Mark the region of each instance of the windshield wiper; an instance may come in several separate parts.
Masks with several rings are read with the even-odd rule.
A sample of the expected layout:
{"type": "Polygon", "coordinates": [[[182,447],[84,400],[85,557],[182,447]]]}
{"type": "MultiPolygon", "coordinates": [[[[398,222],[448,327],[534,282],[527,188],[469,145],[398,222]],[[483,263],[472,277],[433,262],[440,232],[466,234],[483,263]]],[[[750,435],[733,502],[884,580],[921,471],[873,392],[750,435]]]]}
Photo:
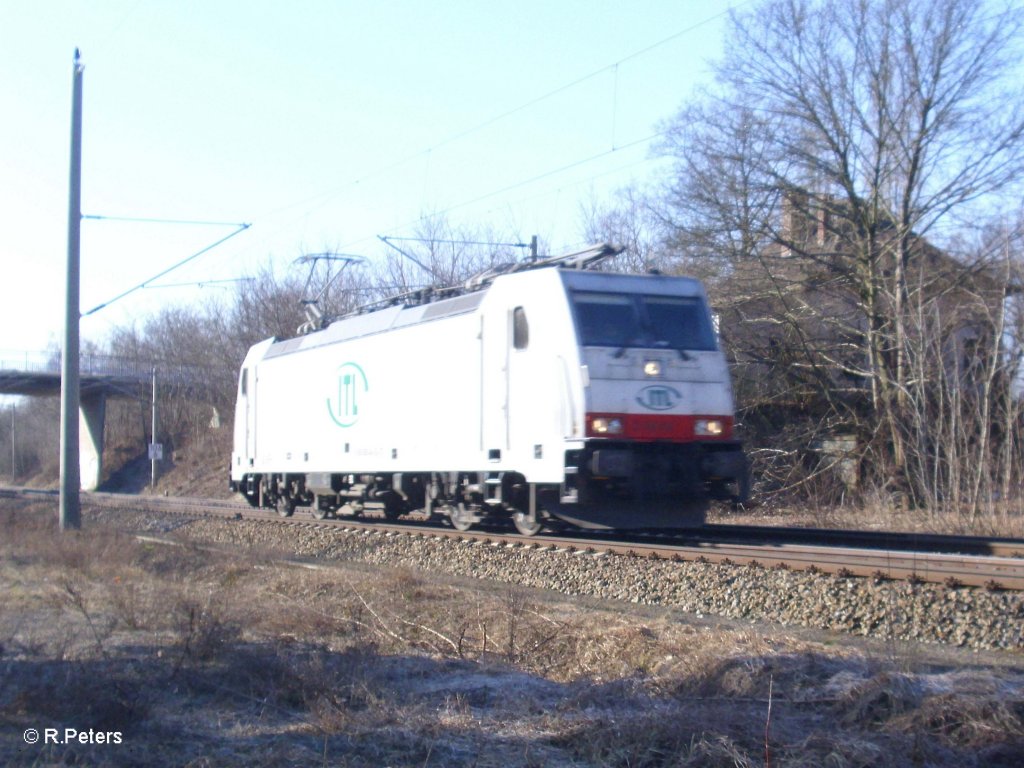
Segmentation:
{"type": "Polygon", "coordinates": [[[640,336],[631,336],[625,340],[624,344],[620,347],[617,350],[613,355],[614,358],[619,359],[625,354],[628,349],[634,347],[643,342],[644,339],[640,336]]]}
{"type": "MultiPolygon", "coordinates": [[[[684,349],[680,347],[676,347],[675,350],[683,361],[688,362],[695,360],[694,356],[689,353],[684,349]]],[[[665,340],[659,340],[654,342],[653,346],[657,348],[672,348],[671,343],[665,340]]]]}

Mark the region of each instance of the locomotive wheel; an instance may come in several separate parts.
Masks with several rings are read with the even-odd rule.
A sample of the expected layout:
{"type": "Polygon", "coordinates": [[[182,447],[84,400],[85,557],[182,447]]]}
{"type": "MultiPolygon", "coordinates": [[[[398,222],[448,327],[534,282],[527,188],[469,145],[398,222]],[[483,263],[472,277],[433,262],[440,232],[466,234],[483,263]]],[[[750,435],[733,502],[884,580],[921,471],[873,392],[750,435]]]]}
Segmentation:
{"type": "Polygon", "coordinates": [[[449,519],[453,527],[457,530],[464,532],[470,530],[475,522],[473,512],[467,508],[465,504],[460,503],[451,509],[449,519]]]}
{"type": "Polygon", "coordinates": [[[314,504],[311,508],[311,513],[314,518],[318,520],[324,520],[329,516],[329,512],[318,505],[314,504]]]}
{"type": "Polygon", "coordinates": [[[383,511],[385,519],[391,522],[397,521],[403,513],[403,510],[400,504],[384,502],[383,511]]]}
{"type": "Polygon", "coordinates": [[[279,516],[286,518],[291,516],[294,513],[295,505],[294,501],[290,498],[286,496],[279,496],[276,501],[276,509],[279,516]]]}
{"type": "Polygon", "coordinates": [[[517,531],[524,536],[532,536],[537,534],[543,528],[542,523],[528,513],[517,510],[512,515],[513,523],[517,531]]]}

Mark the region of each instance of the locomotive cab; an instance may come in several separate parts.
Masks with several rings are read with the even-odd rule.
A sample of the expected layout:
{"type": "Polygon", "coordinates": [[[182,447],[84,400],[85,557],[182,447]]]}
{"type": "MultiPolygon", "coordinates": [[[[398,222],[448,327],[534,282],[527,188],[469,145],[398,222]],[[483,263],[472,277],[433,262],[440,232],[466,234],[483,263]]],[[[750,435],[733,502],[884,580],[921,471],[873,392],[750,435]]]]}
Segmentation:
{"type": "Polygon", "coordinates": [[[559,517],[585,527],[685,527],[702,524],[709,499],[745,501],[749,488],[747,465],[740,443],[734,437],[733,401],[728,369],[717,340],[704,292],[697,280],[676,277],[612,275],[607,273],[567,272],[562,275],[575,330],[584,396],[584,439],[566,448],[566,478],[560,498],[551,510],[559,517]]]}

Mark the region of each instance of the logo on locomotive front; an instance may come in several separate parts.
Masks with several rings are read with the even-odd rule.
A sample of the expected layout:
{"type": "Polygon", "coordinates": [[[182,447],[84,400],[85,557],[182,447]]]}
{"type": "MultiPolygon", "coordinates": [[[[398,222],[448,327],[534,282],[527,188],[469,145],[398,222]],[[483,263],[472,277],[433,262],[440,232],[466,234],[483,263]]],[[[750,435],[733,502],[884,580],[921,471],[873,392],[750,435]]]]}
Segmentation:
{"type": "Polygon", "coordinates": [[[347,362],[338,367],[337,373],[337,398],[334,402],[330,396],[326,400],[328,412],[332,420],[340,427],[345,428],[353,426],[358,420],[360,415],[360,402],[363,396],[368,390],[368,381],[365,373],[357,363],[347,362]]]}
{"type": "Polygon", "coordinates": [[[663,385],[653,385],[642,388],[636,398],[636,402],[646,409],[659,411],[670,410],[681,400],[682,396],[679,391],[671,387],[663,385]]]}

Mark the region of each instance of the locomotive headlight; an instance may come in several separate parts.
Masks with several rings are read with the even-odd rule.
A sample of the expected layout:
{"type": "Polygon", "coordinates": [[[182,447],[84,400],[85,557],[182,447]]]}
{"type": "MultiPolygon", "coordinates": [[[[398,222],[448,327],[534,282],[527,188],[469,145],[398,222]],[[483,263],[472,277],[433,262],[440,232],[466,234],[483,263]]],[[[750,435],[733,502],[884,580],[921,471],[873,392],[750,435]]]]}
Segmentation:
{"type": "Polygon", "coordinates": [[[643,368],[645,377],[660,377],[662,373],[662,363],[658,360],[646,360],[643,368]]]}
{"type": "Polygon", "coordinates": [[[597,417],[592,420],[591,425],[592,432],[595,434],[622,434],[622,423],[620,419],[614,418],[597,417]]]}
{"type": "Polygon", "coordinates": [[[725,426],[722,420],[714,419],[700,419],[695,422],[694,430],[696,435],[714,437],[721,436],[724,432],[725,426]]]}

